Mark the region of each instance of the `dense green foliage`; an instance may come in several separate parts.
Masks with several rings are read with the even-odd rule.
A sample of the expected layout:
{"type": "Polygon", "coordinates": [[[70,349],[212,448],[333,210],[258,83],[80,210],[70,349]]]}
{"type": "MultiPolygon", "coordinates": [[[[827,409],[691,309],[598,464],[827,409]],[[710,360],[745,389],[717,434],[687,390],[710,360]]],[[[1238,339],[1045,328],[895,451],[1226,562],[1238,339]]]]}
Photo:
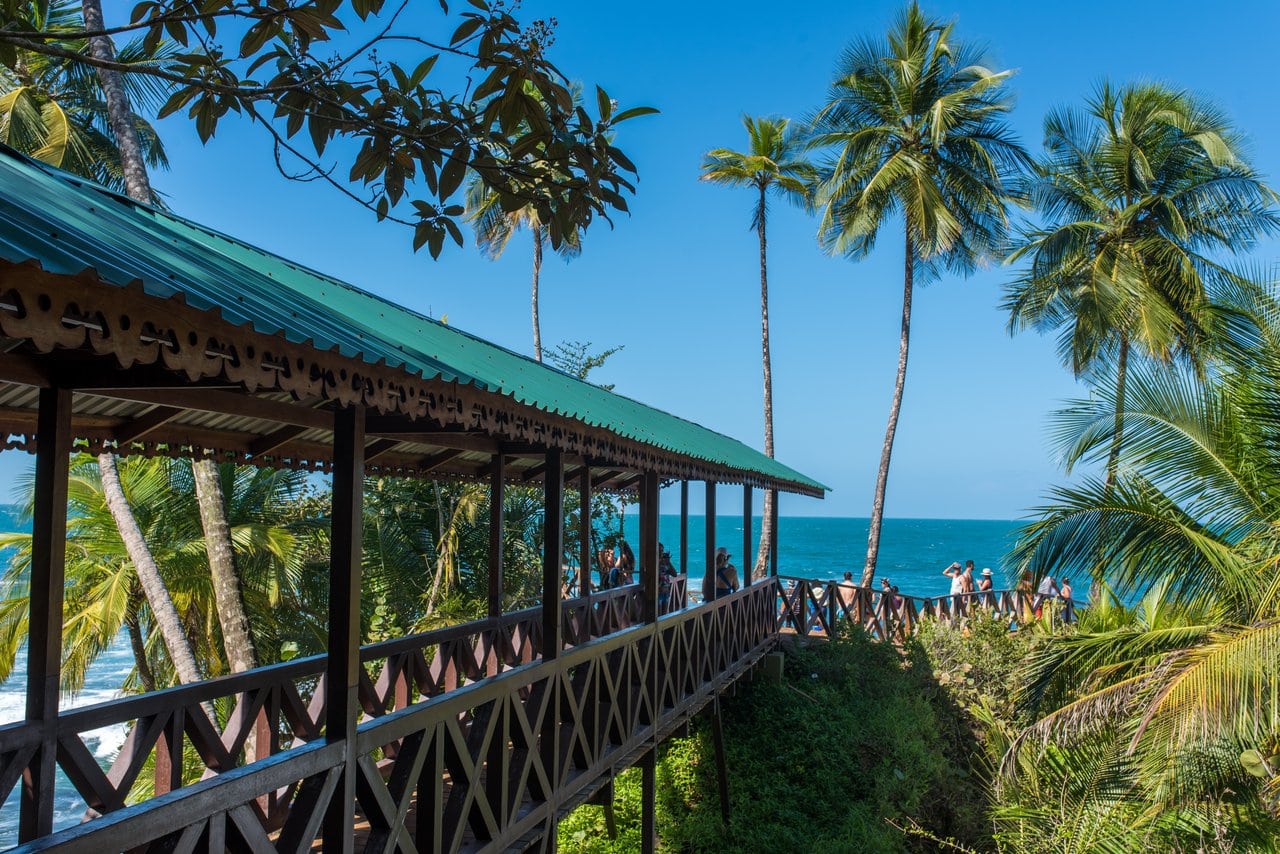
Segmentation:
{"type": "MultiPolygon", "coordinates": [[[[781,684],[758,678],[722,703],[732,809],[732,830],[721,826],[712,737],[704,719],[689,738],[670,739],[660,756],[658,771],[658,831],[665,847],[675,851],[862,852],[928,849],[896,827],[918,824],[936,835],[982,845],[986,837],[985,792],[974,733],[953,692],[935,679],[935,669],[979,662],[993,649],[1002,658],[982,671],[992,693],[1000,691],[1016,658],[994,629],[982,630],[982,643],[935,654],[928,643],[912,647],[906,656],[891,645],[879,644],[860,632],[828,644],[789,651],[781,684]]],[[[620,779],[616,792],[618,839],[607,839],[602,807],[583,806],[560,824],[561,850],[591,852],[631,852],[639,849],[639,775],[634,769],[620,779]]]]}

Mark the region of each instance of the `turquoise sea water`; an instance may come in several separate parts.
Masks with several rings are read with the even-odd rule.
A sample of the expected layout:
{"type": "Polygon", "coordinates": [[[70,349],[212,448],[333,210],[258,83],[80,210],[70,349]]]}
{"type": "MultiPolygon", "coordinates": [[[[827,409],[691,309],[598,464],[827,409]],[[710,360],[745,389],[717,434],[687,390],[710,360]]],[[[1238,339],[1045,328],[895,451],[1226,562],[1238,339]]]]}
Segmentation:
{"type": "MultiPolygon", "coordinates": [[[[1005,586],[1004,558],[1022,526],[1012,521],[912,519],[886,519],[883,524],[877,576],[889,578],[903,593],[927,597],[949,593],[949,582],[940,572],[953,561],[975,560],[976,572],[987,566],[995,571],[997,587],[1005,586]]],[[[865,559],[869,522],[867,518],[779,517],[779,574],[838,580],[846,570],[860,578],[865,559]]],[[[728,548],[737,567],[753,562],[762,520],[753,518],[752,553],[744,563],[742,516],[717,516],[716,545],[728,548]]],[[[690,516],[688,568],[695,575],[705,567],[705,516],[690,516]]],[[[679,564],[680,516],[664,514],[659,521],[659,539],[679,564]]],[[[638,518],[630,507],[624,523],[626,535],[633,548],[638,541],[638,518]]]]}
{"type": "MultiPolygon", "coordinates": [[[[938,595],[946,593],[950,584],[939,573],[953,560],[973,559],[979,569],[990,565],[1002,579],[1002,558],[1019,529],[1019,523],[998,521],[888,519],[884,524],[880,557],[880,575],[889,577],[905,594],[938,595]]],[[[816,578],[840,578],[846,569],[859,576],[864,560],[868,523],[867,519],[781,517],[779,535],[779,573],[816,578]]],[[[114,698],[133,664],[127,641],[121,639],[97,660],[81,693],[63,700],[64,707],[88,705],[114,698]]],[[[21,656],[9,681],[0,685],[0,724],[19,720],[23,717],[25,673],[21,656]]],[[[57,799],[56,827],[68,827],[81,821],[84,807],[68,780],[61,778],[57,799]]],[[[88,746],[104,765],[111,763],[126,735],[122,726],[87,734],[88,746]]],[[[729,548],[737,565],[742,568],[742,517],[720,516],[716,524],[716,543],[729,548]]],[[[690,516],[688,566],[695,574],[705,567],[705,517],[690,516]]],[[[0,849],[17,843],[17,790],[0,808],[0,849]]],[[[663,515],[660,520],[660,540],[679,562],[680,522],[678,515],[663,515]]],[[[13,507],[0,504],[0,532],[22,529],[13,507]]],[[[633,545],[638,543],[638,517],[631,507],[624,521],[625,535],[633,545]]],[[[758,542],[760,518],[753,520],[753,545],[758,542]]],[[[0,551],[0,566],[7,566],[7,556],[0,551]]]]}

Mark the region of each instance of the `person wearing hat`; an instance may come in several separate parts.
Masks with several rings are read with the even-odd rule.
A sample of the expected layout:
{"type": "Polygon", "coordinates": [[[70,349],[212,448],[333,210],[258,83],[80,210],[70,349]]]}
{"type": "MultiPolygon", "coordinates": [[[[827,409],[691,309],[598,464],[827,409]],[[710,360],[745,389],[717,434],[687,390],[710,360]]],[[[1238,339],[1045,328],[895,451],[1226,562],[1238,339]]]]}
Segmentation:
{"type": "Polygon", "coordinates": [[[716,550],[715,561],[715,598],[726,596],[738,590],[739,582],[737,570],[729,561],[730,554],[726,548],[721,547],[716,550]]]}
{"type": "Polygon", "coordinates": [[[995,606],[995,599],[991,592],[993,589],[993,571],[989,568],[983,568],[977,589],[982,594],[981,599],[984,605],[991,607],[995,606]]]}

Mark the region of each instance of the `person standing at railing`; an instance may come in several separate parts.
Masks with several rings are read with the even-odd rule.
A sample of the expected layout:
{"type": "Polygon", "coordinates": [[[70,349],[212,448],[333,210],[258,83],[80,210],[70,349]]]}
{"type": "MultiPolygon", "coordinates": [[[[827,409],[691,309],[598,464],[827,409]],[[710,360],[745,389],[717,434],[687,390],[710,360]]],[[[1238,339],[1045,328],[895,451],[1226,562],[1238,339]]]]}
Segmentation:
{"type": "Polygon", "coordinates": [[[598,571],[600,582],[598,589],[602,590],[607,589],[610,585],[610,576],[616,561],[614,548],[606,546],[598,551],[596,556],[598,571]]]}
{"type": "Polygon", "coordinates": [[[1025,625],[1030,622],[1034,617],[1032,602],[1034,591],[1033,575],[1030,570],[1023,570],[1016,585],[1015,592],[1016,606],[1019,610],[1018,617],[1018,622],[1025,625]]]}
{"type": "Polygon", "coordinates": [[[672,581],[678,574],[673,566],[670,553],[659,543],[658,586],[658,607],[659,613],[667,613],[670,609],[671,601],[672,581]]]}
{"type": "Polygon", "coordinates": [[[1075,617],[1073,594],[1070,579],[1064,578],[1058,594],[1064,606],[1062,616],[1063,621],[1067,623],[1074,623],[1075,617]]]}
{"type": "Polygon", "coordinates": [[[994,610],[996,603],[995,597],[992,592],[993,588],[993,571],[989,568],[984,568],[981,573],[981,577],[978,581],[978,591],[982,594],[980,598],[983,605],[994,610]]]}
{"type": "Polygon", "coordinates": [[[1042,609],[1045,602],[1054,599],[1060,595],[1060,591],[1052,575],[1046,574],[1039,584],[1033,606],[1036,618],[1039,619],[1042,614],[1042,609]]]}
{"type": "Polygon", "coordinates": [[[975,580],[973,576],[974,562],[971,560],[967,560],[960,578],[961,586],[960,592],[962,596],[960,603],[963,613],[967,615],[970,613],[973,602],[973,597],[972,595],[975,591],[975,580]]]}
{"type": "Polygon", "coordinates": [[[634,579],[635,558],[632,549],[624,539],[618,542],[617,555],[614,565],[609,574],[609,587],[614,588],[632,584],[634,579]]]}
{"type": "Polygon", "coordinates": [[[949,596],[955,596],[962,592],[962,570],[960,562],[954,562],[942,571],[942,574],[950,579],[950,587],[949,596]]]}
{"type": "Polygon", "coordinates": [[[719,598],[737,591],[739,587],[739,582],[737,570],[729,561],[730,554],[726,548],[721,547],[717,549],[715,560],[716,567],[715,578],[715,597],[719,598]]]}

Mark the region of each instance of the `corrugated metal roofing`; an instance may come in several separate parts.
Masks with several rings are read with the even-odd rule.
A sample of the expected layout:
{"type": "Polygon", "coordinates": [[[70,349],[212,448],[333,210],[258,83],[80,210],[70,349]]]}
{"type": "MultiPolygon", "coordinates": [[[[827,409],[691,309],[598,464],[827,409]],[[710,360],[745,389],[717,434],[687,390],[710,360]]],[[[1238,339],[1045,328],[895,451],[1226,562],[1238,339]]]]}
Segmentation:
{"type": "Polygon", "coordinates": [[[104,282],[121,287],[138,280],[147,294],[166,299],[181,294],[192,307],[217,312],[232,324],[248,324],[255,330],[376,364],[380,360],[426,379],[457,381],[509,396],[523,404],[608,430],[620,436],[704,461],[824,491],[827,487],[730,437],[579,380],[553,368],[223,234],[124,197],[0,146],[0,257],[14,264],[34,260],[50,273],[73,275],[91,268],[104,282]]]}

